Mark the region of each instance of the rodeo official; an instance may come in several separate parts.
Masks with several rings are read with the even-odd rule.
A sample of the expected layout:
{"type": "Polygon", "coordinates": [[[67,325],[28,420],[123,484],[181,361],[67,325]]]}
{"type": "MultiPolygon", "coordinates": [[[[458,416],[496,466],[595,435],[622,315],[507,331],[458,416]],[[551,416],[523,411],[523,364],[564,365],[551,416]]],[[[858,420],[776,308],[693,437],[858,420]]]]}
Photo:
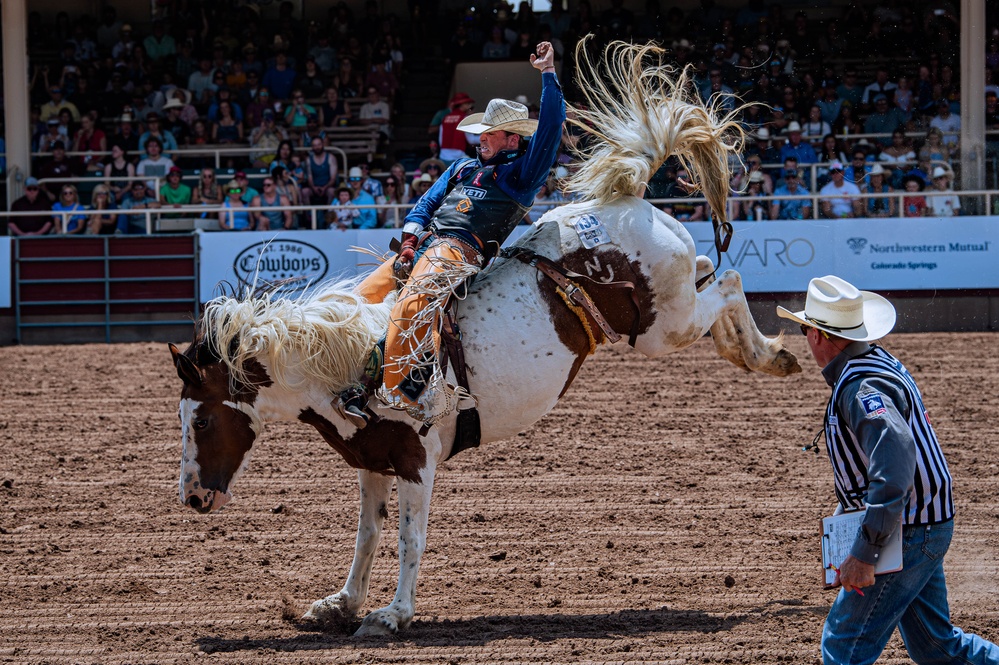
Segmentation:
{"type": "Polygon", "coordinates": [[[943,561],[953,534],[954,505],[950,472],[915,381],[902,364],[882,347],[868,343],[889,334],[897,317],[891,302],[876,294],[861,290],[833,275],[810,280],[803,311],[793,312],[778,306],[777,315],[799,323],[814,357],[832,391],[825,414],[824,429],[827,449],[833,468],[836,495],[842,510],[868,509],[849,556],[840,567],[837,580],[842,587],[829,612],[822,635],[822,652],[825,665],[865,665],[876,662],[897,625],[911,659],[917,663],[954,663],[999,664],[999,647],[978,636],[964,632],[950,621],[943,561]],[[875,566],[886,542],[901,527],[904,565],[901,571],[875,576],[875,566]]]}

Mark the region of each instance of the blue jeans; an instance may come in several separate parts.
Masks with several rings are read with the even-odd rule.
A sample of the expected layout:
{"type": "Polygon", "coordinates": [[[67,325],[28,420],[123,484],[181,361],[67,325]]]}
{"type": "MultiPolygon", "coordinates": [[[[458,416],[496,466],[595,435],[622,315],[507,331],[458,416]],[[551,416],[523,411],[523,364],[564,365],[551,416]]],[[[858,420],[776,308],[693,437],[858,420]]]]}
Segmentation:
{"type": "Polygon", "coordinates": [[[897,625],[911,659],[919,665],[934,663],[999,664],[999,647],[975,635],[966,633],[951,624],[943,566],[943,559],[950,545],[953,533],[953,521],[941,524],[903,528],[903,571],[877,576],[875,585],[863,589],[865,596],[841,590],[831,608],[824,627],[822,639],[822,652],[825,665],[867,665],[876,662],[897,625]]]}

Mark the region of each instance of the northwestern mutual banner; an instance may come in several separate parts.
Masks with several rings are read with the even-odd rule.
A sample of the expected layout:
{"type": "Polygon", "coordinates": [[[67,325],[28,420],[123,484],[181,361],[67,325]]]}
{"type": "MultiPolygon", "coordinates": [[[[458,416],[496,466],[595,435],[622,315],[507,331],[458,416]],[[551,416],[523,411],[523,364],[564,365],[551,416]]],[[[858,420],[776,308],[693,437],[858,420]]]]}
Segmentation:
{"type": "MultiPolygon", "coordinates": [[[[811,277],[835,273],[861,288],[872,290],[922,290],[978,288],[999,288],[999,219],[987,217],[962,217],[949,219],[864,219],[734,223],[736,231],[728,252],[722,259],[722,269],[734,268],[742,274],[746,292],[801,292],[811,277]]],[[[710,223],[685,224],[694,238],[698,253],[706,254],[716,261],[710,223]]]]}
{"type": "MultiPolygon", "coordinates": [[[[999,218],[962,217],[950,219],[880,219],[818,220],[798,222],[737,222],[729,250],[722,258],[721,269],[735,268],[742,274],[746,292],[801,292],[812,277],[834,273],[867,290],[913,290],[999,288],[999,218]]],[[[199,237],[201,300],[207,301],[219,294],[222,282],[241,290],[252,283],[283,282],[290,293],[318,281],[340,277],[351,277],[371,270],[376,260],[368,254],[349,251],[349,247],[363,247],[387,253],[390,240],[400,234],[398,229],[377,230],[201,233],[199,237]]],[[[687,223],[698,252],[716,260],[711,223],[687,223]]],[[[0,274],[0,304],[10,294],[0,274]]],[[[4,265],[4,244],[0,241],[0,266],[4,265]]],[[[515,230],[513,240],[529,227],[521,226],[515,230]]]]}

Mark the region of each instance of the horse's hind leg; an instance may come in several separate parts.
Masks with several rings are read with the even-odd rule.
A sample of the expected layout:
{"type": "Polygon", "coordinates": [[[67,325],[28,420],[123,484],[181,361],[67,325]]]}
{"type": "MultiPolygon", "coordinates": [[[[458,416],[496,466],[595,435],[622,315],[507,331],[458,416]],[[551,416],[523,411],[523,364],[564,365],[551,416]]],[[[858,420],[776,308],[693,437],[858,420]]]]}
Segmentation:
{"type": "MultiPolygon", "coordinates": [[[[801,371],[795,356],[783,347],[782,335],[772,339],[764,336],[758,329],[751,315],[743,289],[740,275],[735,270],[727,270],[713,283],[707,286],[699,293],[697,306],[698,316],[714,320],[709,324],[713,340],[719,354],[734,364],[745,369],[780,376],[785,376],[801,371]]],[[[710,265],[708,257],[698,257],[698,273],[702,266],[701,258],[710,265]]]]}
{"type": "Polygon", "coordinates": [[[418,482],[399,481],[397,488],[400,514],[399,531],[399,579],[395,596],[388,606],[371,612],[364,620],[355,636],[391,635],[409,626],[415,614],[415,596],[421,559],[425,550],[428,518],[436,466],[436,456],[428,455],[427,466],[421,470],[418,482]]]}
{"type": "Polygon", "coordinates": [[[368,591],[370,575],[384,520],[387,515],[387,505],[394,478],[385,475],[362,470],[358,472],[360,488],[360,509],[354,558],[346,581],[342,590],[335,594],[314,602],[303,618],[326,623],[340,621],[354,617],[362,606],[368,591]]]}
{"type": "MultiPolygon", "coordinates": [[[[717,352],[720,356],[735,365],[748,371],[750,370],[743,357],[731,318],[728,314],[722,314],[710,328],[711,336],[717,352]]],[[[695,283],[705,280],[696,290],[702,292],[716,281],[714,264],[710,258],[704,255],[698,255],[696,259],[695,283]]]]}

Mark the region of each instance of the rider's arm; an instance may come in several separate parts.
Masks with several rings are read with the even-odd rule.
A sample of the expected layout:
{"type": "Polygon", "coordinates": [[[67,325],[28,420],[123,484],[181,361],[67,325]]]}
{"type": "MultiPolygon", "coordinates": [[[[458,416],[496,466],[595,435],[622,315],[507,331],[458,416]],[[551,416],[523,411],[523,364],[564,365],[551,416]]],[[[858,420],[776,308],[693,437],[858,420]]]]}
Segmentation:
{"type": "Polygon", "coordinates": [[[453,163],[448,168],[418,201],[410,212],[406,215],[402,233],[420,235],[428,225],[447,194],[447,184],[456,171],[472,160],[468,159],[460,159],[453,163]]]}

